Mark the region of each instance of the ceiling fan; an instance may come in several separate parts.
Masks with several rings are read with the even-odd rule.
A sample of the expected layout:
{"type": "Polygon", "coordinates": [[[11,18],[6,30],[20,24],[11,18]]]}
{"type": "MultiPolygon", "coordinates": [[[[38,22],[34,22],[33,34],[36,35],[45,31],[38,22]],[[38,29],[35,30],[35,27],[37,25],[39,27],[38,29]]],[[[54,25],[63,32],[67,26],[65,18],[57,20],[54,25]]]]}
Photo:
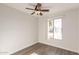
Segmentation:
{"type": "Polygon", "coordinates": [[[35,11],[30,14],[32,15],[36,13],[37,15],[41,15],[42,17],[43,13],[41,12],[49,12],[49,9],[44,9],[40,8],[42,7],[42,4],[41,3],[37,3],[34,9],[30,8],[24,8],[26,9],[35,11]]]}

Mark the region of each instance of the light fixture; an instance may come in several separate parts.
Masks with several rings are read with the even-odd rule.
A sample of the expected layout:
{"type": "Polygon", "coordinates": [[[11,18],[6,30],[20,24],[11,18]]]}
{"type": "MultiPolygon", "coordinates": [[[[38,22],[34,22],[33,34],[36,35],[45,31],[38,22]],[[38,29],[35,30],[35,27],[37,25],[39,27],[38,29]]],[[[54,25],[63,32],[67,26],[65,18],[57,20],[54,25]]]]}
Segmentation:
{"type": "Polygon", "coordinates": [[[35,11],[35,14],[40,15],[41,12],[39,11],[35,11]]]}

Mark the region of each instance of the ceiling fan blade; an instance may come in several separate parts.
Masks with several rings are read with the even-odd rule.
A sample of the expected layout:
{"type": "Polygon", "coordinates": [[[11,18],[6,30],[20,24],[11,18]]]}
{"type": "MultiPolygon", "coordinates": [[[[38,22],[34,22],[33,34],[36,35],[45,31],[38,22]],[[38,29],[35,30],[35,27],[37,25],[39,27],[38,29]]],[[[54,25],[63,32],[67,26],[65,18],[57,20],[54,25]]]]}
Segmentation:
{"type": "Polygon", "coordinates": [[[31,13],[32,16],[35,12],[32,12],[34,13],[31,13]]]}
{"type": "Polygon", "coordinates": [[[44,10],[39,10],[45,12],[49,12],[49,9],[42,9],[44,10]]]}
{"type": "Polygon", "coordinates": [[[37,6],[40,7],[42,6],[41,3],[37,3],[37,6]]]}
{"type": "Polygon", "coordinates": [[[37,10],[37,11],[41,9],[41,4],[39,3],[37,3],[36,7],[35,5],[35,10],[37,10]]]}
{"type": "Polygon", "coordinates": [[[37,10],[37,4],[35,7],[35,10],[37,10]]]}
{"type": "Polygon", "coordinates": [[[33,10],[35,9],[29,8],[24,8],[29,10],[33,10]]]}

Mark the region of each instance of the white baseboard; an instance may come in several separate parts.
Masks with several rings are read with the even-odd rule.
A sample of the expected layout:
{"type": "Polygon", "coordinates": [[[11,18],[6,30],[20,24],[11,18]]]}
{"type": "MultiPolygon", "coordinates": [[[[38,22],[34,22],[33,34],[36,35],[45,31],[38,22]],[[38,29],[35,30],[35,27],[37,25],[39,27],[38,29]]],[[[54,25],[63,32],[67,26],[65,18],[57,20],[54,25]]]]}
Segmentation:
{"type": "MultiPolygon", "coordinates": [[[[57,46],[55,46],[53,47],[57,47],[63,49],[74,52],[79,54],[79,52],[75,51],[65,48],[57,46]]],[[[53,46],[52,44],[45,42],[43,42],[39,41],[39,43],[45,44],[51,46],[53,46]]]]}
{"type": "Polygon", "coordinates": [[[9,55],[11,55],[19,51],[29,47],[39,42],[34,42],[33,44],[29,44],[29,45],[24,47],[20,49],[15,51],[16,52],[9,53],[9,55]]]}
{"type": "MultiPolygon", "coordinates": [[[[54,45],[52,45],[49,43],[38,41],[39,42],[34,42],[34,43],[24,47],[24,48],[22,48],[14,52],[10,53],[10,55],[15,53],[25,48],[28,48],[29,47],[37,43],[40,43],[52,46],[54,45]]],[[[67,50],[74,52],[76,52],[62,47],[56,46],[53,47],[56,47],[67,50]]],[[[76,53],[78,53],[77,51],[76,53]]]]}

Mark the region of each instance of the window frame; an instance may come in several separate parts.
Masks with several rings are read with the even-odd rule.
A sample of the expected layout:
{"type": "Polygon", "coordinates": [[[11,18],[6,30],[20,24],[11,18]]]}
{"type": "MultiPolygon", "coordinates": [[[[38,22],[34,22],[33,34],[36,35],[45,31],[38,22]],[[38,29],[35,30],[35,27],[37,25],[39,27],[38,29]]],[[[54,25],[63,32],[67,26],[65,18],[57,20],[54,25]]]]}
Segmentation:
{"type": "Polygon", "coordinates": [[[53,18],[48,19],[47,24],[47,39],[50,40],[51,40],[49,37],[48,39],[49,34],[49,30],[48,32],[49,28],[48,24],[49,20],[53,20],[53,27],[54,25],[54,20],[59,19],[61,19],[62,21],[62,26],[61,31],[62,39],[55,39],[54,36],[54,28],[53,31],[53,38],[52,39],[55,40],[63,40],[63,23],[62,17],[57,17],[59,18],[55,18],[51,19],[53,18]]]}

